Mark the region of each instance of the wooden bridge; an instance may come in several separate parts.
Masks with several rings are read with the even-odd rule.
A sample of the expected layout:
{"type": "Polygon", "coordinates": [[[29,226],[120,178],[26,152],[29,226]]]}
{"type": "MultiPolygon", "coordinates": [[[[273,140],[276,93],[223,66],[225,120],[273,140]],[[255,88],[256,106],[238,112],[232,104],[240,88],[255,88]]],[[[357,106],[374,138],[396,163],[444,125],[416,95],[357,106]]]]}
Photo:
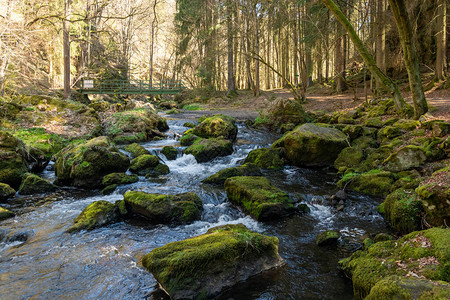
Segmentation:
{"type": "Polygon", "coordinates": [[[182,90],[186,88],[181,81],[173,81],[165,80],[157,83],[143,80],[109,80],[105,81],[94,79],[83,79],[82,85],[79,89],[80,92],[84,94],[120,94],[124,95],[137,94],[149,95],[172,94],[177,94],[182,92],[182,90]]]}

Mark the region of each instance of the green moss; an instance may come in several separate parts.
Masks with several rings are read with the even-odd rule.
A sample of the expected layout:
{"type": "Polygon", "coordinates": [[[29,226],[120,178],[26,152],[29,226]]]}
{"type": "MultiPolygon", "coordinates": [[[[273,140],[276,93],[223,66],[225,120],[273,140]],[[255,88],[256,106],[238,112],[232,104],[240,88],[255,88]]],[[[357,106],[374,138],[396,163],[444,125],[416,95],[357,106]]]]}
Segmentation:
{"type": "Polygon", "coordinates": [[[25,178],[19,188],[19,194],[24,195],[40,194],[52,192],[56,190],[56,186],[34,174],[27,174],[25,178]]]}
{"type": "Polygon", "coordinates": [[[191,133],[186,133],[180,138],[180,142],[181,146],[190,146],[196,142],[201,140],[201,138],[191,133]]]}
{"type": "Polygon", "coordinates": [[[260,169],[256,164],[250,163],[245,163],[244,165],[236,167],[229,168],[221,170],[217,173],[210,176],[202,181],[203,183],[222,184],[230,177],[243,176],[262,176],[260,169]]]}
{"type": "Polygon", "coordinates": [[[394,181],[394,177],[392,173],[375,169],[363,174],[351,173],[344,176],[337,184],[341,188],[345,186],[349,189],[355,190],[355,191],[367,194],[381,196],[389,194],[392,185],[394,181]]]}
{"type": "Polygon", "coordinates": [[[167,224],[172,223],[181,224],[190,223],[200,218],[203,209],[201,199],[194,193],[187,193],[175,195],[150,194],[142,192],[129,191],[125,193],[124,198],[128,211],[135,213],[146,218],[153,223],[162,223],[167,224]]]}
{"type": "Polygon", "coordinates": [[[392,153],[383,163],[383,168],[389,171],[396,172],[403,171],[418,167],[422,165],[427,159],[424,151],[421,147],[410,145],[403,147],[394,153],[392,153]]]}
{"type": "Polygon", "coordinates": [[[115,184],[113,184],[106,186],[101,192],[101,194],[105,195],[109,195],[113,193],[117,187],[119,185],[115,184]]]}
{"type": "Polygon", "coordinates": [[[197,126],[193,129],[192,133],[197,136],[204,138],[219,138],[224,139],[235,140],[237,135],[238,130],[235,124],[235,120],[233,118],[222,115],[216,115],[205,119],[197,126]]]}
{"type": "Polygon", "coordinates": [[[370,127],[380,128],[383,127],[384,124],[381,118],[369,118],[365,120],[364,125],[370,127]]]}
{"type": "Polygon", "coordinates": [[[103,177],[102,182],[103,186],[107,186],[115,184],[119,185],[120,184],[129,184],[137,182],[139,179],[137,175],[128,175],[124,173],[112,173],[103,177]]]}
{"type": "Polygon", "coordinates": [[[416,130],[419,125],[419,121],[415,120],[402,119],[391,125],[399,129],[409,131],[416,130]]]}
{"type": "Polygon", "coordinates": [[[360,149],[351,147],[346,147],[348,148],[344,148],[338,156],[334,163],[334,168],[339,169],[342,167],[349,168],[353,168],[357,167],[364,157],[363,153],[360,149]]]}
{"type": "Polygon", "coordinates": [[[398,137],[401,133],[399,128],[391,126],[387,126],[382,128],[378,131],[378,139],[381,140],[389,140],[393,138],[398,137]]]}
{"type": "Polygon", "coordinates": [[[282,169],[284,165],[284,162],[281,157],[281,149],[276,149],[260,148],[251,151],[245,159],[244,163],[253,163],[260,167],[264,169],[271,169],[275,170],[278,169],[282,169]]]}
{"type": "Polygon", "coordinates": [[[196,125],[191,122],[187,122],[182,125],[185,127],[190,128],[194,128],[196,125]]]}
{"type": "Polygon", "coordinates": [[[7,184],[3,183],[0,182],[0,201],[4,201],[14,196],[16,192],[14,189],[7,184]]]}
{"type": "Polygon", "coordinates": [[[124,147],[124,150],[130,153],[131,154],[131,158],[133,159],[139,156],[146,154],[150,154],[150,152],[142,146],[141,145],[136,143],[132,143],[124,147]]]}
{"type": "Polygon", "coordinates": [[[260,266],[259,259],[268,263],[265,269],[282,264],[278,254],[278,238],[266,236],[248,230],[243,224],[238,225],[227,225],[209,229],[206,234],[182,241],[174,242],[153,250],[143,258],[142,263],[155,277],[172,298],[184,298],[188,297],[193,299],[212,298],[222,289],[227,286],[229,278],[236,277],[235,281],[244,280],[255,273],[249,274],[241,278],[238,274],[246,273],[242,269],[250,265],[254,266],[260,266]],[[228,278],[226,281],[217,279],[218,274],[228,278]],[[214,283],[214,291],[207,287],[214,283]]]}
{"type": "Polygon", "coordinates": [[[228,197],[231,202],[240,206],[245,212],[249,214],[257,220],[266,221],[277,219],[296,212],[296,208],[293,206],[293,202],[285,192],[275,187],[264,177],[256,177],[234,177],[228,178],[225,182],[225,188],[228,197]]]}
{"type": "Polygon", "coordinates": [[[387,196],[384,203],[385,217],[389,220],[392,227],[400,233],[407,233],[419,229],[421,226],[421,218],[423,211],[423,205],[414,191],[406,191],[401,189],[400,188],[387,196]]]}
{"type": "Polygon", "coordinates": [[[175,147],[169,146],[164,146],[161,152],[165,155],[168,160],[176,160],[176,159],[178,155],[178,151],[175,147]]]}
{"type": "Polygon", "coordinates": [[[96,201],[89,205],[81,212],[79,216],[74,219],[74,224],[66,231],[70,232],[74,232],[82,230],[90,230],[106,225],[110,224],[117,221],[119,217],[119,211],[117,206],[106,201],[96,201]]]}
{"type": "Polygon", "coordinates": [[[183,110],[194,111],[198,111],[203,110],[203,107],[199,106],[201,105],[192,104],[188,104],[190,105],[185,105],[183,106],[183,110]]]}
{"type": "Polygon", "coordinates": [[[155,155],[144,154],[139,156],[135,158],[131,161],[130,170],[131,172],[136,173],[140,175],[145,175],[159,165],[160,161],[158,157],[155,155]]]}
{"type": "Polygon", "coordinates": [[[229,155],[233,153],[233,147],[232,143],[228,140],[220,139],[215,139],[212,138],[208,139],[202,139],[198,140],[184,151],[185,154],[192,154],[199,163],[203,162],[207,162],[217,157],[225,156],[229,155]]]}
{"type": "Polygon", "coordinates": [[[0,208],[0,221],[1,221],[14,217],[15,215],[14,213],[8,210],[1,207],[0,208]]]}
{"type": "Polygon", "coordinates": [[[316,238],[316,245],[319,246],[323,246],[336,245],[339,237],[339,232],[338,232],[334,230],[328,230],[319,234],[316,238]]]}

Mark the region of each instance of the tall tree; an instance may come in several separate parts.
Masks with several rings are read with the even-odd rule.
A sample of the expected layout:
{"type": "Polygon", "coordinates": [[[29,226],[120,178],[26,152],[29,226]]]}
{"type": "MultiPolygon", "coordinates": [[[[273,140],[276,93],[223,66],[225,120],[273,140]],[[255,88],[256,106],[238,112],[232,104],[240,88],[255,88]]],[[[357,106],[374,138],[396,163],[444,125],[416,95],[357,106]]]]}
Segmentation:
{"type": "Polygon", "coordinates": [[[71,82],[70,77],[70,43],[69,28],[68,24],[67,19],[70,13],[70,4],[71,0],[65,0],[64,5],[63,31],[63,42],[64,64],[64,99],[69,99],[70,95],[71,82]]]}
{"type": "Polygon", "coordinates": [[[236,90],[234,70],[234,56],[233,49],[234,51],[234,46],[233,33],[234,35],[233,26],[233,0],[226,0],[226,10],[227,14],[226,18],[227,26],[227,51],[228,61],[227,68],[228,66],[227,83],[227,96],[233,96],[237,94],[236,90]]]}
{"type": "Polygon", "coordinates": [[[437,80],[443,80],[445,76],[446,63],[447,41],[446,42],[447,34],[447,0],[437,0],[437,24],[436,45],[437,43],[436,57],[435,76],[437,80]]]}

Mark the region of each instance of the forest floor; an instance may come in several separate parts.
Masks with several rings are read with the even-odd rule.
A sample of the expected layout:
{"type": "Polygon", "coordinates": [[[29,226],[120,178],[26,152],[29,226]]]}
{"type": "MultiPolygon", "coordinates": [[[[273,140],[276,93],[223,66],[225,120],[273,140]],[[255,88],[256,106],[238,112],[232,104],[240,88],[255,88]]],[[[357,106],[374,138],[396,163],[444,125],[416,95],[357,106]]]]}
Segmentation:
{"type": "MultiPolygon", "coordinates": [[[[268,107],[270,103],[279,98],[294,98],[289,89],[275,89],[277,90],[263,91],[259,97],[254,97],[251,91],[239,91],[239,95],[234,98],[217,97],[209,100],[207,104],[202,104],[203,110],[186,112],[182,114],[191,117],[195,117],[210,114],[220,113],[232,116],[239,120],[254,119],[258,116],[260,111],[268,107]]],[[[366,97],[363,89],[357,89],[355,97],[355,91],[350,89],[343,93],[334,93],[326,88],[316,88],[307,92],[307,101],[303,105],[304,111],[311,111],[315,112],[319,111],[327,113],[344,110],[352,110],[364,103],[366,97]]],[[[431,89],[425,93],[429,108],[428,119],[440,119],[450,121],[450,89],[431,89]]],[[[407,102],[412,103],[412,99],[409,92],[403,92],[404,96],[407,102]]],[[[373,95],[368,95],[369,102],[373,95]]]]}

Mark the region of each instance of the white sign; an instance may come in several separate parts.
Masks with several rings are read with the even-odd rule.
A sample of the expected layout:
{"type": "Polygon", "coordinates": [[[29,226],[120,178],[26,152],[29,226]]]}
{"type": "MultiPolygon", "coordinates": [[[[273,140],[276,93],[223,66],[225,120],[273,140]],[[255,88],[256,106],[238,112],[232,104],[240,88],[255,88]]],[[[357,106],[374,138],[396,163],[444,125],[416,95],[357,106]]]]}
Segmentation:
{"type": "Polygon", "coordinates": [[[83,88],[87,89],[94,88],[94,80],[90,79],[84,79],[83,82],[83,88]]]}

